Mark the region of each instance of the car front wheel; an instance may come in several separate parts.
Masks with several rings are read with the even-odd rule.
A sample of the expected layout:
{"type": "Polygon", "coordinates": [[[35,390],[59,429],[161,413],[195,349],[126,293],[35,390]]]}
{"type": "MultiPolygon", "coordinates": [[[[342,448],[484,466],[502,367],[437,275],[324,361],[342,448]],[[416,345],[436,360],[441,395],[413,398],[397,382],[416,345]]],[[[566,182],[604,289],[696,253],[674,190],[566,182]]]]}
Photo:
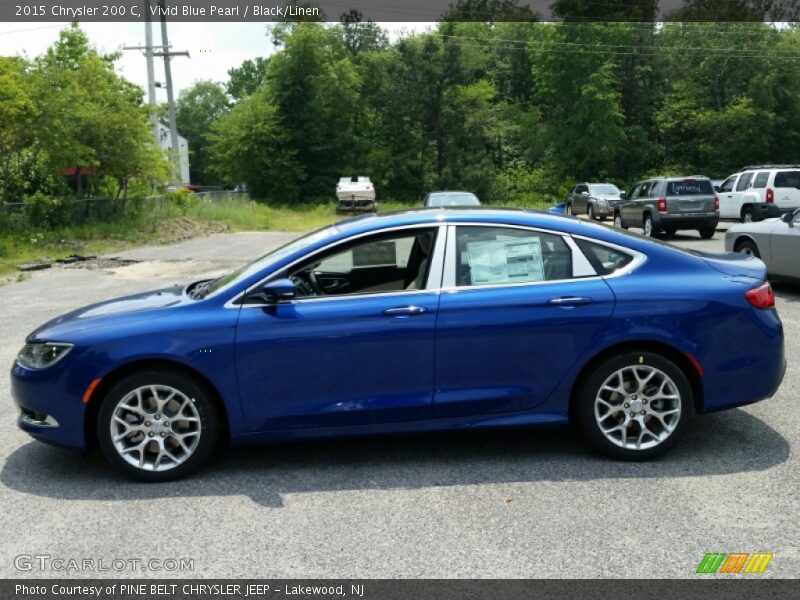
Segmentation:
{"type": "Polygon", "coordinates": [[[128,476],[138,480],[155,482],[178,479],[192,472],[208,459],[215,447],[219,436],[219,414],[209,392],[195,380],[180,373],[163,370],[153,370],[136,373],[122,379],[107,393],[99,412],[97,426],[98,441],[107,459],[128,476]]]}
{"type": "Polygon", "coordinates": [[[591,444],[600,451],[614,458],[625,460],[645,460],[661,455],[672,447],[686,428],[693,411],[692,391],[688,379],[677,365],[660,355],[649,352],[630,352],[611,358],[597,367],[585,380],[577,392],[575,418],[580,429],[591,444]]]}
{"type": "Polygon", "coordinates": [[[757,258],[760,258],[760,253],[756,244],[750,240],[743,240],[736,245],[736,252],[751,255],[757,258]]]}
{"type": "Polygon", "coordinates": [[[587,214],[589,219],[592,220],[596,220],[595,211],[594,212],[594,207],[590,204],[587,209],[587,214]]]}
{"type": "Polygon", "coordinates": [[[620,213],[615,213],[614,216],[613,221],[614,227],[615,227],[623,229],[627,229],[627,228],[623,223],[620,213]]]}

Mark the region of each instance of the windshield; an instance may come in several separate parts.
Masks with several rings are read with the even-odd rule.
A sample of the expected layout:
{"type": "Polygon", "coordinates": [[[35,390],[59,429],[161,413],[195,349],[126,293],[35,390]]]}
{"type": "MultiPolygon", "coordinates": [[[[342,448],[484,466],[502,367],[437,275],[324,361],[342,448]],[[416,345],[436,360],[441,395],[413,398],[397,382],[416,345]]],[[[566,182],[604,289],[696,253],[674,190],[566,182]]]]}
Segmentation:
{"type": "Polygon", "coordinates": [[[477,206],[481,204],[478,199],[474,194],[468,193],[438,193],[429,195],[427,206],[477,206]]]}
{"type": "Polygon", "coordinates": [[[620,190],[616,186],[612,184],[590,184],[589,186],[590,190],[593,195],[613,195],[617,196],[620,194],[620,190]]]}
{"type": "Polygon", "coordinates": [[[337,226],[329,226],[300,237],[267,253],[254,261],[215,280],[208,281],[198,286],[192,290],[192,297],[204,297],[210,294],[221,290],[236,281],[250,276],[258,272],[267,266],[294,252],[303,246],[317,242],[329,237],[338,231],[337,226]]]}

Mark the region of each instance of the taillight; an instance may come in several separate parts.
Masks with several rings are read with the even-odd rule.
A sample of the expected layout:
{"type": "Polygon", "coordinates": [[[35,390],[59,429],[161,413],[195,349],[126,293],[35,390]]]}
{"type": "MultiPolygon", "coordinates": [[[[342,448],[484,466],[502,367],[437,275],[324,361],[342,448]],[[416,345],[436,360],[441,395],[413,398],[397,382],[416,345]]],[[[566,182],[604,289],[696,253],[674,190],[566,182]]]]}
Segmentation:
{"type": "Polygon", "coordinates": [[[667,210],[667,205],[666,203],[667,201],[665,197],[662,197],[657,199],[657,211],[661,213],[665,213],[667,210]]]}
{"type": "Polygon", "coordinates": [[[772,189],[771,188],[767,188],[766,193],[766,203],[773,203],[774,201],[774,193],[772,189]]]}
{"type": "Polygon", "coordinates": [[[752,289],[747,291],[745,294],[746,299],[755,307],[761,309],[769,309],[775,307],[775,299],[773,291],[769,282],[767,282],[757,288],[752,289]]]}
{"type": "Polygon", "coordinates": [[[720,205],[720,203],[718,195],[715,192],[714,197],[714,209],[715,211],[719,211],[720,205]]]}

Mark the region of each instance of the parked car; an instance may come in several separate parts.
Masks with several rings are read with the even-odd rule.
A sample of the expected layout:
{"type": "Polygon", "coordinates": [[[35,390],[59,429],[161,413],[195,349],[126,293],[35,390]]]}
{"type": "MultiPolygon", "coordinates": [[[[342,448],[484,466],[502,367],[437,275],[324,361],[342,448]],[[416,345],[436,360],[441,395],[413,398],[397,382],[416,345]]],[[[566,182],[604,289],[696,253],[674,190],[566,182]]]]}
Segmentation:
{"type": "Polygon", "coordinates": [[[423,200],[423,207],[440,207],[459,206],[463,207],[470,206],[478,206],[481,204],[479,198],[474,194],[470,192],[458,191],[437,191],[428,193],[423,200]]]}
{"type": "Polygon", "coordinates": [[[597,449],[617,459],[638,460],[656,457],[671,448],[696,414],[718,411],[766,399],[776,392],[785,371],[783,332],[763,262],[741,254],[701,255],[572,217],[525,210],[454,209],[412,211],[354,218],[307,235],[217,279],[128,296],[79,309],[44,324],[28,336],[11,372],[11,391],[20,411],[19,426],[39,440],[84,451],[97,442],[110,462],[130,476],[152,482],[183,477],[206,461],[219,441],[247,444],[339,436],[574,423],[597,449]]]}
{"type": "Polygon", "coordinates": [[[725,236],[725,247],[727,251],[744,253],[760,258],[765,264],[770,275],[779,278],[800,280],[800,209],[796,209],[793,213],[784,213],[780,219],[772,218],[756,223],[737,224],[728,229],[725,236]]]}
{"type": "Polygon", "coordinates": [[[662,231],[668,235],[672,235],[678,230],[697,229],[703,239],[710,239],[714,235],[719,219],[719,201],[709,179],[703,176],[690,176],[686,177],[657,177],[637,182],[628,197],[614,209],[614,225],[621,228],[642,227],[645,236],[652,236],[662,231]]]}
{"type": "Polygon", "coordinates": [[[720,209],[720,217],[724,219],[736,219],[745,222],[757,221],[762,219],[776,217],[800,207],[800,165],[762,165],[745,167],[727,178],[719,187],[720,209]]]}
{"type": "Polygon", "coordinates": [[[566,210],[568,214],[587,214],[591,220],[599,219],[603,220],[613,215],[614,209],[621,201],[621,191],[612,183],[577,183],[566,199],[566,210]]]}

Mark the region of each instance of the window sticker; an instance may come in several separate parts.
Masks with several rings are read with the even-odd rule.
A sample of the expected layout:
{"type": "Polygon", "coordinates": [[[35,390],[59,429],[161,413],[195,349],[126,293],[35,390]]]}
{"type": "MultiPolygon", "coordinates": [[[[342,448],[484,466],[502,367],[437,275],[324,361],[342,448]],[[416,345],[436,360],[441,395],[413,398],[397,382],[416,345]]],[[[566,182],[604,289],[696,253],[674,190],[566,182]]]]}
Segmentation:
{"type": "Polygon", "coordinates": [[[538,281],[544,280],[544,270],[541,243],[539,237],[530,237],[491,241],[473,242],[467,244],[472,285],[538,281]]]}

